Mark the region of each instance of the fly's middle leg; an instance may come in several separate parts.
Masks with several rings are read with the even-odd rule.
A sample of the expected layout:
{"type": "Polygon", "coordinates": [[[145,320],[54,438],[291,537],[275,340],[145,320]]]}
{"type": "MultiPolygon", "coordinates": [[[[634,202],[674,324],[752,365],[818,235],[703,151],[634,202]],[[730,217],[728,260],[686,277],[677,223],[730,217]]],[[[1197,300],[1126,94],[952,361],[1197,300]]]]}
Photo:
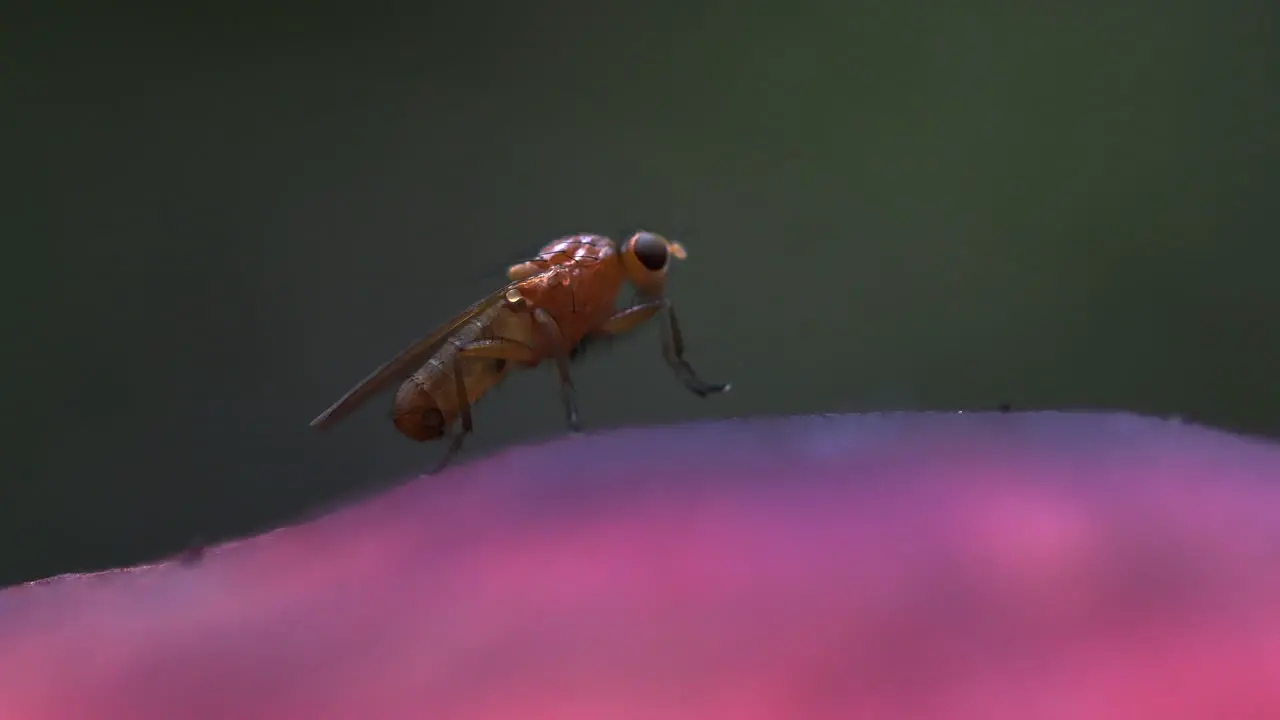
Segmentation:
{"type": "Polygon", "coordinates": [[[582,432],[578,414],[575,389],[572,382],[569,365],[569,347],[555,320],[541,308],[533,310],[533,315],[547,342],[547,346],[552,349],[553,358],[559,379],[561,395],[570,432],[577,433],[582,432]]]}

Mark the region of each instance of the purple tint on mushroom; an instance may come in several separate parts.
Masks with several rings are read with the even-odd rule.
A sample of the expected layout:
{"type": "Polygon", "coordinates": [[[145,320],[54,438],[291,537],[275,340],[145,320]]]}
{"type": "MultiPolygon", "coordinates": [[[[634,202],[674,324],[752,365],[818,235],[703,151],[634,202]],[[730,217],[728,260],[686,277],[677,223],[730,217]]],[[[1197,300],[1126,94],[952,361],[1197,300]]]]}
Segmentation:
{"type": "Polygon", "coordinates": [[[418,720],[844,719],[1111,720],[1280,717],[1280,446],[1191,425],[1120,414],[1057,413],[901,414],[740,420],[618,430],[517,447],[409,484],[308,523],[210,549],[198,560],[54,579],[0,591],[0,717],[27,720],[418,720]]]}

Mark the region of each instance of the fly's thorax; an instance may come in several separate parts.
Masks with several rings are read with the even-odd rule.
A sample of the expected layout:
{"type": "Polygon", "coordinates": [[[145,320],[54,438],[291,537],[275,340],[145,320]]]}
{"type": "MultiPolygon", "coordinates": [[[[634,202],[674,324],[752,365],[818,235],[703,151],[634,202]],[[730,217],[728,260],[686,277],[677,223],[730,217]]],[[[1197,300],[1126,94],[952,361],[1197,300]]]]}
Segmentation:
{"type": "Polygon", "coordinates": [[[526,280],[556,268],[596,264],[610,261],[617,256],[617,247],[613,240],[605,236],[588,234],[579,234],[556,239],[542,247],[533,258],[509,267],[507,275],[513,281],[526,280]]]}
{"type": "Polygon", "coordinates": [[[588,262],[594,260],[601,260],[616,253],[616,245],[613,240],[605,236],[590,234],[581,234],[559,238],[549,243],[539,250],[538,257],[555,264],[588,262]]]}
{"type": "MultiPolygon", "coordinates": [[[[616,311],[617,298],[625,281],[622,265],[612,258],[606,262],[559,266],[555,270],[533,278],[521,284],[521,291],[531,311],[541,310],[552,318],[559,332],[571,347],[589,332],[597,327],[616,311]]],[[[545,340],[535,325],[532,329],[534,341],[541,347],[545,340]]]]}

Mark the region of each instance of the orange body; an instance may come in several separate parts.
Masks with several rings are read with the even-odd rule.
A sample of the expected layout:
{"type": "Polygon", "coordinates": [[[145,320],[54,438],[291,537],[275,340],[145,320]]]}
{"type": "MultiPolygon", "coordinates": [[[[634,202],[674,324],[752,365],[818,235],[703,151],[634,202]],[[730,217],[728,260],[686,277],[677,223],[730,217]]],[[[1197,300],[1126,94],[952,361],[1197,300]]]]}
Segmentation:
{"type": "Polygon", "coordinates": [[[463,430],[456,434],[445,462],[471,430],[471,407],[517,367],[532,367],[554,358],[570,430],[579,428],[567,359],[588,335],[606,336],[626,333],[664,311],[664,357],[688,389],[701,396],[722,392],[730,387],[701,381],[682,357],[682,342],[673,310],[663,294],[670,259],[685,259],[683,246],[654,233],[640,231],[620,245],[602,235],[582,234],[563,237],[546,244],[535,258],[508,268],[509,284],[477,302],[373,372],[311,423],[323,429],[337,422],[374,394],[399,382],[391,416],[398,431],[413,440],[428,441],[444,437],[459,417],[463,430]],[[626,308],[616,308],[617,296],[625,283],[636,289],[642,300],[626,308]]]}
{"type": "MultiPolygon", "coordinates": [[[[543,246],[536,259],[513,266],[507,273],[514,284],[504,289],[504,294],[515,290],[531,307],[543,310],[553,319],[568,348],[575,347],[590,332],[615,313],[617,297],[625,281],[624,268],[614,240],[600,235],[578,235],[561,238],[543,246]]],[[[467,320],[439,351],[399,386],[391,416],[398,430],[414,440],[429,441],[442,437],[459,414],[458,387],[453,368],[457,349],[477,340],[507,339],[519,342],[532,349],[537,362],[523,364],[529,368],[556,352],[537,332],[531,314],[499,303],[467,320]]],[[[458,360],[468,403],[472,405],[501,382],[514,364],[502,358],[462,358],[458,360]]]]}

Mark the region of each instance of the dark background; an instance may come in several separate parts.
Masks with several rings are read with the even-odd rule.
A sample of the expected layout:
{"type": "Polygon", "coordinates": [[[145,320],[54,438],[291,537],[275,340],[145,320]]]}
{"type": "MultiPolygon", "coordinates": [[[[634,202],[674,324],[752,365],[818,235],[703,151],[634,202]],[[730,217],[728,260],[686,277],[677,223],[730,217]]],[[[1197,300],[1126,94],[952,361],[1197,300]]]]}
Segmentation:
{"type": "MultiPolygon", "coordinates": [[[[1198,1],[995,4],[669,2],[628,5],[558,1],[391,8],[372,4],[149,9],[121,4],[93,12],[55,4],[6,22],[0,44],[5,160],[4,444],[0,469],[0,583],[157,558],[187,544],[259,531],[429,468],[443,448],[406,441],[386,421],[387,396],[326,435],[306,423],[372,368],[501,281],[504,266],[562,233],[657,230],[685,242],[691,255],[671,279],[695,365],[708,379],[734,381],[731,395],[703,401],[686,394],[661,362],[655,326],[587,361],[576,370],[583,421],[594,427],[747,414],[886,409],[1104,407],[1183,417],[1255,433],[1280,432],[1276,193],[1280,172],[1280,36],[1274,4],[1198,1]]],[[[550,368],[516,377],[481,404],[467,457],[564,430],[550,368]]]]}

